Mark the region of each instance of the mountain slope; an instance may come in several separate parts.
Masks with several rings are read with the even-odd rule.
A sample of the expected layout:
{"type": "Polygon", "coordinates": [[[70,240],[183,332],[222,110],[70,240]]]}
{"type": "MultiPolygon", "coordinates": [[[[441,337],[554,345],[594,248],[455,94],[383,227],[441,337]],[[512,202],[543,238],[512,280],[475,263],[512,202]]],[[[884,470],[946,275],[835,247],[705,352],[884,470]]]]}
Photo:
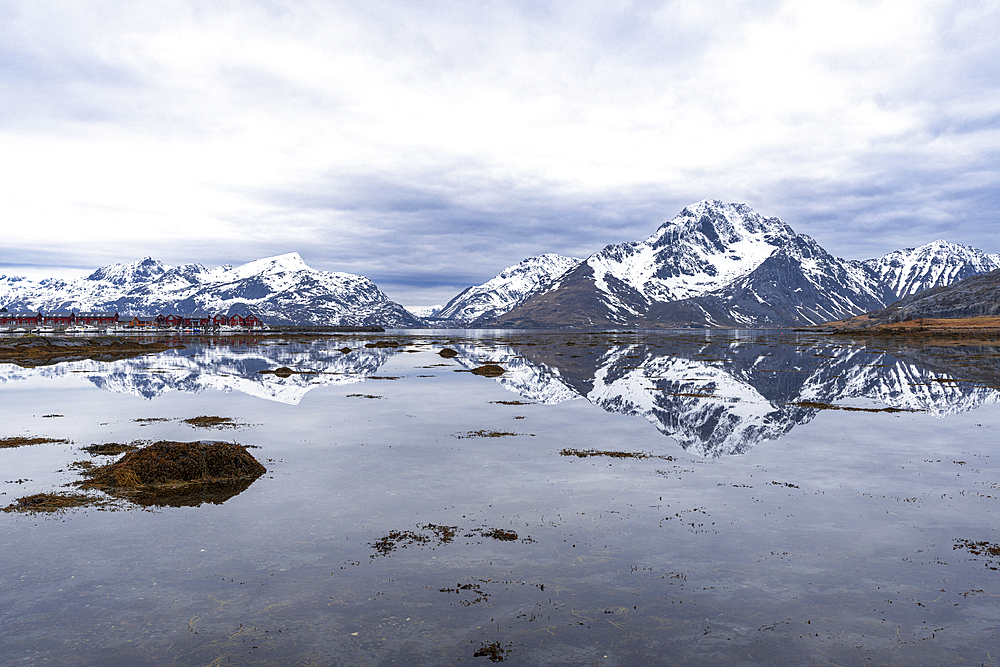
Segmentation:
{"type": "Polygon", "coordinates": [[[268,323],[281,324],[419,326],[420,321],[381,292],[375,284],[365,277],[346,273],[318,271],[308,267],[296,252],[236,266],[224,265],[210,270],[196,263],[172,267],[148,257],[136,262],[102,267],[85,278],[76,280],[11,281],[0,278],[0,301],[10,310],[103,310],[132,315],[151,316],[161,312],[219,312],[230,313],[251,311],[268,323]]]}
{"type": "Polygon", "coordinates": [[[571,268],[580,263],[580,259],[551,254],[546,254],[526,259],[515,265],[506,268],[492,279],[481,285],[469,287],[454,297],[435,314],[435,318],[451,320],[456,323],[468,325],[493,319],[502,315],[523,302],[528,296],[548,287],[554,280],[571,268]]]}
{"type": "Polygon", "coordinates": [[[985,274],[972,276],[953,284],[933,288],[904,298],[879,311],[868,313],[867,320],[868,325],[885,324],[923,318],[934,319],[941,319],[1000,316],[1000,268],[985,274]]]}

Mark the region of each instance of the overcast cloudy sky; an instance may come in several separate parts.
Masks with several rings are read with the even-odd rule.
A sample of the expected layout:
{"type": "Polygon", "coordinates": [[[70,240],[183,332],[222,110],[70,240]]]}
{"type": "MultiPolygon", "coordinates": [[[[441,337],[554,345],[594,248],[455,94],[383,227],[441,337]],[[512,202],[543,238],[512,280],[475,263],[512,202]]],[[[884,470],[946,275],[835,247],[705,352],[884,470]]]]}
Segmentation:
{"type": "Polygon", "coordinates": [[[610,243],[644,238],[686,205],[705,198],[747,202],[762,214],[778,216],[838,256],[861,259],[943,238],[1000,253],[1000,3],[989,1],[624,1],[508,2],[191,0],[130,1],[5,0],[0,7],[0,273],[69,275],[147,255],[172,263],[234,264],[296,250],[314,268],[366,274],[395,300],[411,306],[438,303],[529,255],[552,252],[583,257],[610,243]]]}

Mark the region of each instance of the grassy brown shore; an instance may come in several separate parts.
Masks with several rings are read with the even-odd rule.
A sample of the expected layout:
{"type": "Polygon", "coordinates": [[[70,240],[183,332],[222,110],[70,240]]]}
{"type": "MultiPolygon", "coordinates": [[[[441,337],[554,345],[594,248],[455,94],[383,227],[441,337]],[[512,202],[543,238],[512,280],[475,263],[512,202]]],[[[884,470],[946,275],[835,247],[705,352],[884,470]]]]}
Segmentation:
{"type": "Polygon", "coordinates": [[[109,361],[158,352],[172,348],[184,348],[183,344],[176,341],[152,340],[139,340],[116,336],[83,337],[35,336],[28,335],[14,338],[0,338],[0,362],[12,363],[25,367],[32,367],[76,360],[91,359],[99,361],[109,361]]]}
{"type": "Polygon", "coordinates": [[[967,343],[972,340],[986,344],[1000,343],[1000,317],[985,317],[942,319],[923,318],[891,323],[875,323],[866,314],[855,317],[826,323],[816,328],[822,330],[833,330],[833,333],[867,336],[880,336],[903,337],[910,339],[929,339],[939,344],[950,342],[967,343]]]}

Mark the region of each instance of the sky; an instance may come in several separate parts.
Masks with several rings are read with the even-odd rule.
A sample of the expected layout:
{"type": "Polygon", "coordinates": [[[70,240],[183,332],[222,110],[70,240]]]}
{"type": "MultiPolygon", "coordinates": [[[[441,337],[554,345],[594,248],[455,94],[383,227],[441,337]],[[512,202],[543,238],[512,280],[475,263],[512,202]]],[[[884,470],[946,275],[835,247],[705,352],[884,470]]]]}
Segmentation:
{"type": "Polygon", "coordinates": [[[40,277],[85,275],[98,266],[150,256],[168,263],[235,264],[295,251],[313,268],[367,275],[393,299],[410,307],[440,303],[528,256],[550,252],[583,258],[608,244],[643,239],[687,205],[706,198],[747,203],[762,215],[779,217],[839,257],[863,259],[942,238],[1000,253],[1000,3],[989,1],[768,1],[429,1],[133,0],[129,2],[4,0],[0,10],[0,273],[40,277]]]}

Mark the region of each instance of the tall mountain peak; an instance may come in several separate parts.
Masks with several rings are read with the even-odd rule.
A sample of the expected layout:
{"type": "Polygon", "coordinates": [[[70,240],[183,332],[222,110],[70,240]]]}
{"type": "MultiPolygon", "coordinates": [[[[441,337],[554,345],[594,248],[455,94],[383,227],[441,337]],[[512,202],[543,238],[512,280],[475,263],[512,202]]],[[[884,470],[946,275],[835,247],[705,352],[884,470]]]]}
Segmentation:
{"type": "Polygon", "coordinates": [[[128,263],[118,263],[99,268],[87,277],[86,280],[110,282],[115,285],[122,285],[154,279],[160,276],[171,268],[171,267],[146,255],[143,259],[128,263]]]}

